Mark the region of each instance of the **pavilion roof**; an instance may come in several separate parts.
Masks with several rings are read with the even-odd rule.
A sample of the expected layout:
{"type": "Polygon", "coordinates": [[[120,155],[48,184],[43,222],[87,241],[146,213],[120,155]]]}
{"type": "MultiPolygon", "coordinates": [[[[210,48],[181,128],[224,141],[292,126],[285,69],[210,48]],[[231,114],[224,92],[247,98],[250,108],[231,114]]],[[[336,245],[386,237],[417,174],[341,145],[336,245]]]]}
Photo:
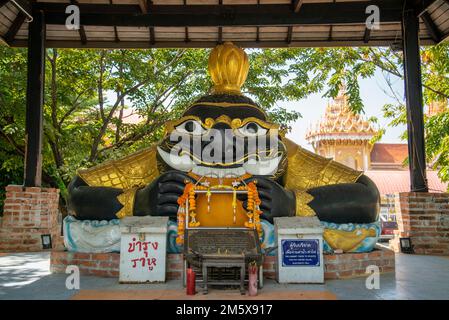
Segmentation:
{"type": "MultiPolygon", "coordinates": [[[[159,47],[212,47],[223,41],[232,41],[244,47],[301,47],[356,46],[368,45],[372,46],[393,45],[401,43],[401,18],[403,7],[403,0],[376,0],[372,1],[354,0],[160,0],[150,1],[148,5],[146,0],[37,0],[34,6],[46,13],[46,47],[138,48],[159,47]],[[81,16],[81,28],[77,30],[70,30],[65,27],[66,14],[65,9],[68,4],[79,4],[81,16]],[[366,7],[372,4],[379,5],[381,26],[379,30],[370,30],[366,28],[365,22],[368,15],[365,11],[366,7]]],[[[421,44],[433,44],[445,40],[449,35],[449,0],[420,0],[418,10],[420,17],[420,35],[421,44]]],[[[27,19],[10,0],[0,0],[0,39],[14,47],[27,46],[27,19]]],[[[29,7],[31,1],[22,0],[15,1],[29,7]]]]}

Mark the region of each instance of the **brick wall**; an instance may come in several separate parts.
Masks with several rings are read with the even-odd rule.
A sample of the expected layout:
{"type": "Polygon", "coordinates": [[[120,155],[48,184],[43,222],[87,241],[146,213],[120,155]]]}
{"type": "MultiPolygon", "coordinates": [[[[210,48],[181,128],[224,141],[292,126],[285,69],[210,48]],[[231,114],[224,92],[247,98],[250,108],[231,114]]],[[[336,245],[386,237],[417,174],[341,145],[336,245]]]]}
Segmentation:
{"type": "MultiPolygon", "coordinates": [[[[369,253],[342,254],[332,255],[324,255],[325,271],[325,279],[338,279],[365,275],[367,265],[377,265],[381,272],[394,272],[395,259],[394,252],[390,250],[376,250],[369,253]]],[[[78,253],[63,251],[52,251],[50,264],[51,272],[56,273],[65,273],[66,266],[71,265],[78,265],[81,274],[108,277],[118,277],[119,273],[120,253],[78,253]]],[[[183,263],[182,254],[167,254],[167,279],[182,279],[183,263]]],[[[267,279],[276,279],[275,267],[276,256],[267,256],[264,261],[264,277],[267,279]]]]}
{"type": "Polygon", "coordinates": [[[61,248],[60,225],[58,222],[58,212],[59,190],[51,188],[29,187],[25,188],[22,186],[10,185],[6,187],[6,198],[4,204],[3,218],[0,227],[0,251],[12,252],[29,251],[42,251],[41,234],[51,234],[53,247],[56,248],[61,248]]]}
{"type": "Polygon", "coordinates": [[[366,276],[366,268],[371,265],[376,265],[381,273],[394,272],[395,270],[395,255],[394,251],[385,249],[377,249],[367,253],[356,253],[334,254],[324,254],[325,270],[325,279],[340,279],[361,276],[366,276]]]}
{"type": "MultiPolygon", "coordinates": [[[[80,253],[54,250],[51,252],[50,263],[50,268],[52,273],[65,273],[66,267],[69,265],[77,265],[80,270],[80,274],[101,276],[106,277],[119,277],[120,253],[80,253]]],[[[182,254],[167,254],[167,279],[181,279],[183,270],[183,259],[182,254]]],[[[275,277],[274,267],[275,257],[267,257],[264,264],[264,273],[266,278],[274,279],[275,277]]]]}
{"type": "Polygon", "coordinates": [[[120,253],[81,253],[62,251],[58,251],[52,250],[50,258],[50,271],[53,273],[65,273],[66,267],[69,265],[77,265],[80,270],[80,274],[87,275],[92,275],[106,277],[118,277],[119,275],[120,253]]]}
{"type": "Polygon", "coordinates": [[[398,230],[395,231],[394,239],[390,240],[390,247],[396,252],[400,252],[399,238],[404,237],[410,237],[415,253],[419,254],[434,255],[449,255],[449,193],[417,193],[411,192],[409,193],[401,193],[396,196],[395,203],[398,225],[398,230]]]}

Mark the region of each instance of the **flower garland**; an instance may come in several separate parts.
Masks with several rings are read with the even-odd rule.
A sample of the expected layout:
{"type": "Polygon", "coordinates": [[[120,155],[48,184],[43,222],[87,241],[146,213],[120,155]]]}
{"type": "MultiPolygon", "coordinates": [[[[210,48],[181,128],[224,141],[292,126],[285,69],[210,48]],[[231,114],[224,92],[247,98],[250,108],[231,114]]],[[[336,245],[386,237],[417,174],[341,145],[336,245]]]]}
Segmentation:
{"type": "Polygon", "coordinates": [[[184,235],[186,216],[186,210],[185,205],[190,193],[194,188],[193,184],[189,182],[190,183],[186,183],[184,190],[183,195],[180,196],[177,201],[179,207],[177,215],[178,229],[178,235],[176,239],[176,243],[181,246],[184,242],[184,235]]]}
{"type": "Polygon", "coordinates": [[[248,228],[255,228],[258,233],[261,239],[262,233],[262,227],[260,221],[260,215],[262,212],[259,207],[261,203],[255,181],[247,184],[248,195],[247,214],[248,218],[248,222],[245,222],[245,226],[248,228]]]}
{"type": "Polygon", "coordinates": [[[221,185],[210,187],[199,185],[195,186],[192,182],[186,182],[183,194],[178,198],[177,202],[179,206],[177,217],[178,225],[178,236],[175,241],[179,245],[183,244],[184,240],[185,225],[186,219],[186,214],[189,214],[189,227],[199,227],[201,222],[196,220],[196,207],[195,190],[205,190],[208,203],[208,212],[210,212],[210,198],[212,194],[211,189],[233,189],[233,196],[232,205],[234,217],[234,224],[236,221],[237,195],[237,191],[247,190],[248,193],[247,212],[248,221],[244,223],[244,226],[251,229],[256,229],[260,238],[262,237],[262,227],[260,221],[260,215],[262,212],[259,207],[261,203],[256,184],[256,179],[246,185],[237,187],[221,185]],[[188,212],[186,212],[186,205],[187,199],[189,204],[188,212]]]}

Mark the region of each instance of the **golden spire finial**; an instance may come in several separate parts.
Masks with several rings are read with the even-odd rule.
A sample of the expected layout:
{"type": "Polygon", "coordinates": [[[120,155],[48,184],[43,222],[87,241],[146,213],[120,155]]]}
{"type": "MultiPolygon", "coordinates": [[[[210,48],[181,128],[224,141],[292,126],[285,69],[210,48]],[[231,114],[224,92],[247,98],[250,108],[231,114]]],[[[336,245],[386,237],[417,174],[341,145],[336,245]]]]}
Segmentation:
{"type": "Polygon", "coordinates": [[[246,80],[249,68],[249,62],[248,57],[244,51],[244,50],[236,46],[231,42],[225,42],[224,44],[218,45],[210,52],[208,67],[210,75],[214,84],[212,91],[212,93],[218,93],[241,94],[240,88],[246,80]]]}

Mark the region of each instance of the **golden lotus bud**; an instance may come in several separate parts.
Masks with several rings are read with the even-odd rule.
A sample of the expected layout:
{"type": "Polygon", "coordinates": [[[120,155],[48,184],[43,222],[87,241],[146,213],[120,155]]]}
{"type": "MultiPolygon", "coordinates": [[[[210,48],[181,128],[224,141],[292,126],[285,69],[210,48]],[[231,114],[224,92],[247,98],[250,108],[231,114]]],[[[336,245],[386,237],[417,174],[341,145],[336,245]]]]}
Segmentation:
{"type": "Polygon", "coordinates": [[[240,88],[246,80],[249,68],[249,62],[248,57],[244,51],[244,50],[236,46],[231,42],[225,42],[224,44],[216,46],[210,53],[208,66],[210,75],[214,84],[212,91],[212,93],[218,93],[241,94],[240,88]]]}

